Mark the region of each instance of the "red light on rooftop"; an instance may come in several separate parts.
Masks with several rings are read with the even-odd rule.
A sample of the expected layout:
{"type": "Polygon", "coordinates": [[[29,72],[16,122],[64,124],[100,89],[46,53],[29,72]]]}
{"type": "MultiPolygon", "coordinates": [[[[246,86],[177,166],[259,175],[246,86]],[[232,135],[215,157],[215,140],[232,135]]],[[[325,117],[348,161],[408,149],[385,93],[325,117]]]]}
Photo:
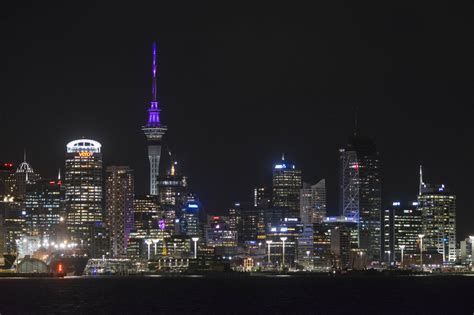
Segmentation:
{"type": "Polygon", "coordinates": [[[215,216],[214,215],[213,220],[220,220],[220,217],[219,216],[215,216]]]}
{"type": "Polygon", "coordinates": [[[51,181],[50,180],[49,184],[53,185],[57,183],[55,181],[51,181]]]}

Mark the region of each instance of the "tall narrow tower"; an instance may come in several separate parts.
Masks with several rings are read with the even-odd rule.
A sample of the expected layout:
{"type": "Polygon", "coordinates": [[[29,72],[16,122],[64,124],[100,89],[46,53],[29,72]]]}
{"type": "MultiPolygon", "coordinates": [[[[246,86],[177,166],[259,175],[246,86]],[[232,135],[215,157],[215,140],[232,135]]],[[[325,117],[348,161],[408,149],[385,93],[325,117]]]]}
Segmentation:
{"type": "Polygon", "coordinates": [[[150,103],[150,107],[148,110],[148,121],[146,125],[141,128],[147,138],[148,144],[148,154],[150,165],[150,195],[158,195],[157,182],[157,178],[159,174],[159,165],[161,153],[161,143],[163,135],[166,133],[168,127],[161,125],[159,115],[160,109],[158,108],[157,91],[157,76],[156,53],[156,43],[153,43],[152,87],[152,100],[150,103]]]}

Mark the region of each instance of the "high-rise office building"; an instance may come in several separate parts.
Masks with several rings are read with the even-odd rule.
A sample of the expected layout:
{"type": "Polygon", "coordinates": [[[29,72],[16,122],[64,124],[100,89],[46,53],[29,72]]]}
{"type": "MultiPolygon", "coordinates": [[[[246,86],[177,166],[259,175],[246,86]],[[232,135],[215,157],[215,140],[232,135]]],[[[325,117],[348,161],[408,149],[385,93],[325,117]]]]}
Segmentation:
{"type": "Polygon", "coordinates": [[[24,156],[24,160],[18,167],[15,173],[11,174],[7,182],[7,186],[9,190],[8,194],[10,194],[16,199],[21,200],[25,200],[26,189],[27,185],[36,183],[36,181],[41,177],[35,173],[33,169],[30,165],[26,160],[26,153],[24,156]]]}
{"type": "Polygon", "coordinates": [[[57,225],[60,223],[60,218],[63,211],[63,192],[61,180],[51,180],[39,180],[34,184],[27,185],[25,202],[26,220],[29,235],[36,236],[41,236],[45,240],[55,241],[55,233],[57,225]]]}
{"type": "Polygon", "coordinates": [[[90,225],[103,221],[102,189],[103,181],[101,144],[97,141],[86,139],[82,139],[69,142],[66,147],[65,177],[64,181],[65,193],[66,221],[68,228],[71,233],[71,237],[79,242],[82,241],[83,246],[89,246],[88,241],[90,233],[90,225]]]}
{"type": "Polygon", "coordinates": [[[388,261],[387,259],[401,261],[401,246],[403,246],[404,255],[419,254],[419,247],[418,243],[419,239],[418,235],[422,233],[422,220],[421,211],[417,209],[418,202],[414,202],[407,206],[397,201],[392,203],[392,207],[383,211],[383,217],[382,242],[384,258],[383,260],[388,261]]]}
{"type": "Polygon", "coordinates": [[[205,240],[207,245],[213,247],[233,247],[237,246],[237,231],[230,229],[228,224],[224,218],[220,216],[213,216],[208,219],[208,223],[205,230],[205,240]]]}
{"type": "Polygon", "coordinates": [[[145,195],[135,195],[134,200],[134,204],[133,208],[134,212],[134,229],[147,229],[158,228],[158,223],[161,216],[158,200],[157,196],[145,195]]]}
{"type": "Polygon", "coordinates": [[[150,107],[148,110],[148,121],[146,125],[141,128],[147,138],[148,146],[148,154],[150,170],[150,195],[158,195],[158,190],[157,181],[159,174],[159,168],[161,153],[161,146],[162,138],[167,131],[167,127],[161,124],[159,114],[160,110],[157,95],[157,75],[156,52],[156,44],[154,42],[153,47],[152,83],[152,100],[150,103],[150,107]]]}
{"type": "Polygon", "coordinates": [[[5,163],[1,163],[0,166],[0,198],[2,199],[7,196],[12,194],[10,188],[10,179],[12,175],[14,172],[14,164],[12,163],[7,162],[5,163]]]}
{"type": "Polygon", "coordinates": [[[449,263],[455,262],[456,258],[456,196],[448,191],[444,185],[433,185],[425,184],[421,178],[420,182],[422,183],[418,198],[418,208],[421,212],[422,216],[423,232],[424,236],[423,241],[424,250],[428,252],[436,252],[443,255],[443,263],[449,263]]]}
{"type": "Polygon", "coordinates": [[[254,203],[254,207],[270,207],[272,198],[271,194],[271,190],[267,187],[259,187],[254,189],[254,197],[253,195],[254,203]]]}
{"type": "Polygon", "coordinates": [[[376,146],[372,139],[354,134],[349,140],[347,147],[340,150],[340,156],[341,174],[340,181],[340,194],[342,214],[345,217],[353,218],[359,222],[359,248],[367,250],[368,261],[379,260],[381,247],[381,194],[380,161],[376,146]]]}
{"type": "Polygon", "coordinates": [[[181,218],[180,220],[181,226],[181,230],[183,234],[191,237],[200,237],[200,213],[201,207],[199,203],[195,201],[189,201],[182,210],[181,218]]]}
{"type": "Polygon", "coordinates": [[[240,223],[240,227],[239,240],[241,243],[250,244],[258,242],[265,240],[266,228],[266,217],[265,219],[266,209],[259,207],[247,206],[239,207],[240,213],[239,212],[240,223]]]}
{"type": "MultiPolygon", "coordinates": [[[[271,260],[274,265],[281,267],[295,267],[295,262],[297,261],[298,253],[298,240],[304,230],[304,226],[299,219],[300,218],[285,218],[280,222],[271,226],[266,232],[266,240],[271,241],[271,260]]],[[[303,236],[308,238],[308,235],[303,236]]]]}
{"type": "Polygon", "coordinates": [[[288,210],[287,217],[298,217],[300,212],[300,206],[299,202],[300,194],[300,190],[302,186],[302,180],[301,171],[295,167],[295,165],[284,160],[284,156],[282,156],[282,160],[274,165],[273,170],[273,192],[272,196],[273,200],[273,207],[278,208],[284,208],[288,210]]]}
{"type": "Polygon", "coordinates": [[[306,224],[311,223],[322,223],[326,215],[326,190],[325,179],[321,179],[316,185],[311,185],[304,183],[303,187],[300,191],[300,215],[302,222],[306,224]]]}
{"type": "Polygon", "coordinates": [[[9,254],[13,254],[17,253],[17,241],[27,234],[26,217],[26,212],[24,208],[23,202],[15,201],[13,197],[0,199],[0,224],[2,232],[0,236],[0,241],[3,245],[3,250],[0,255],[4,253],[9,254]]]}
{"type": "Polygon", "coordinates": [[[343,226],[337,226],[331,230],[331,251],[335,258],[335,264],[338,269],[345,269],[349,268],[351,247],[351,230],[343,226]]]}
{"type": "Polygon", "coordinates": [[[172,162],[170,170],[165,175],[159,175],[157,180],[158,190],[159,202],[161,206],[169,209],[178,210],[183,206],[184,202],[185,194],[187,186],[186,177],[180,174],[177,169],[177,162],[172,162]]]}
{"type": "Polygon", "coordinates": [[[114,257],[124,256],[127,252],[128,241],[130,233],[134,226],[133,222],[134,216],[133,208],[134,196],[134,179],[133,170],[126,166],[109,166],[106,170],[106,212],[105,221],[109,230],[111,246],[111,252],[114,257]]]}

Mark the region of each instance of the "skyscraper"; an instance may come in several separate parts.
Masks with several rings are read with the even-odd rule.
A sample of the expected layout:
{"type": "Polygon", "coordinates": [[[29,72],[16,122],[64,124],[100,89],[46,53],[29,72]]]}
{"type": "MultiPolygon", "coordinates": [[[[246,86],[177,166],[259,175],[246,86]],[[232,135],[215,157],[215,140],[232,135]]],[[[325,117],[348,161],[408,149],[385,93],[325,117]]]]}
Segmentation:
{"type": "Polygon", "coordinates": [[[283,155],[282,160],[274,165],[273,170],[273,206],[276,208],[284,208],[288,210],[287,217],[299,217],[300,207],[299,200],[302,183],[301,171],[296,168],[294,164],[286,162],[283,155]]]}
{"type": "Polygon", "coordinates": [[[418,198],[418,209],[421,210],[424,237],[423,240],[423,248],[428,252],[436,252],[443,255],[443,262],[454,262],[456,259],[456,196],[448,191],[445,185],[435,185],[425,184],[420,175],[420,190],[418,198]]]}
{"type": "Polygon", "coordinates": [[[101,144],[97,141],[86,139],[82,139],[69,142],[66,147],[65,178],[64,184],[65,188],[65,203],[67,216],[66,221],[68,228],[72,234],[73,239],[78,238],[78,241],[83,241],[85,245],[89,246],[87,240],[90,234],[88,226],[96,222],[102,222],[103,218],[102,199],[102,188],[103,182],[101,144]]]}
{"type": "Polygon", "coordinates": [[[271,204],[271,190],[267,187],[257,187],[259,188],[254,188],[254,197],[253,195],[254,203],[254,207],[269,207],[271,204]]]}
{"type": "Polygon", "coordinates": [[[158,194],[159,198],[159,202],[162,208],[166,208],[176,210],[180,209],[183,205],[184,201],[185,193],[187,186],[186,177],[180,174],[177,170],[177,163],[173,161],[171,167],[166,175],[162,175],[158,176],[157,180],[158,194]]]}
{"type": "Polygon", "coordinates": [[[106,213],[105,220],[109,231],[112,255],[115,257],[126,255],[129,236],[134,224],[133,223],[134,181],[133,170],[126,166],[109,166],[106,170],[106,213]]]}
{"type": "Polygon", "coordinates": [[[14,163],[10,163],[6,162],[8,163],[1,163],[0,166],[0,198],[3,199],[3,197],[8,196],[6,195],[11,195],[10,186],[9,188],[10,183],[10,179],[12,175],[14,172],[14,163]]]}
{"type": "Polygon", "coordinates": [[[34,184],[27,185],[25,205],[26,217],[26,221],[28,228],[29,235],[36,235],[52,241],[55,234],[55,230],[60,221],[60,216],[62,211],[63,201],[63,191],[61,186],[62,184],[60,180],[39,180],[34,184]]]}
{"type": "Polygon", "coordinates": [[[326,215],[326,190],[325,179],[321,179],[316,185],[303,184],[303,187],[300,191],[300,216],[303,223],[322,223],[326,215]]]}
{"type": "Polygon", "coordinates": [[[25,200],[26,187],[27,185],[37,183],[35,182],[39,179],[39,175],[35,173],[33,169],[30,165],[26,160],[26,152],[24,155],[24,160],[17,168],[15,173],[11,174],[9,180],[7,181],[7,185],[9,189],[9,193],[17,199],[21,200],[25,200]]]}
{"type": "Polygon", "coordinates": [[[158,195],[157,179],[159,172],[159,168],[161,153],[161,142],[163,137],[167,130],[166,126],[161,125],[159,114],[160,111],[157,96],[157,75],[156,52],[156,44],[154,42],[153,47],[152,83],[152,100],[150,103],[150,107],[148,110],[148,121],[146,125],[142,127],[142,129],[148,141],[148,154],[150,166],[150,195],[158,195]]]}
{"type": "Polygon", "coordinates": [[[380,259],[381,241],[381,194],[380,161],[376,146],[372,139],[354,134],[349,140],[346,148],[340,150],[341,173],[340,182],[340,193],[342,212],[343,216],[356,219],[359,223],[359,248],[367,250],[368,261],[380,259]]]}
{"type": "Polygon", "coordinates": [[[392,203],[392,207],[388,209],[384,210],[383,221],[382,240],[384,260],[388,262],[388,259],[401,261],[401,245],[404,249],[404,255],[409,254],[419,254],[419,247],[418,243],[419,239],[418,235],[422,233],[422,222],[421,211],[417,209],[418,202],[414,202],[407,206],[397,201],[392,203]]]}

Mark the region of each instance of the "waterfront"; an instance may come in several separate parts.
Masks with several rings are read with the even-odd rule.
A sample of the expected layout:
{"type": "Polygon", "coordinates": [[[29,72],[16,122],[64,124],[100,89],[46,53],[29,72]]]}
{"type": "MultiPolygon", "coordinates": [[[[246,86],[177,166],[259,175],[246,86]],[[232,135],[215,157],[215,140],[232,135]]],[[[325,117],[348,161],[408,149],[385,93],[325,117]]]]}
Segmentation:
{"type": "Polygon", "coordinates": [[[221,313],[366,313],[389,313],[434,314],[459,313],[472,314],[474,307],[474,277],[469,276],[269,276],[219,275],[221,276],[202,276],[168,277],[159,276],[141,277],[89,277],[42,279],[0,279],[0,314],[31,313],[221,313]]]}

